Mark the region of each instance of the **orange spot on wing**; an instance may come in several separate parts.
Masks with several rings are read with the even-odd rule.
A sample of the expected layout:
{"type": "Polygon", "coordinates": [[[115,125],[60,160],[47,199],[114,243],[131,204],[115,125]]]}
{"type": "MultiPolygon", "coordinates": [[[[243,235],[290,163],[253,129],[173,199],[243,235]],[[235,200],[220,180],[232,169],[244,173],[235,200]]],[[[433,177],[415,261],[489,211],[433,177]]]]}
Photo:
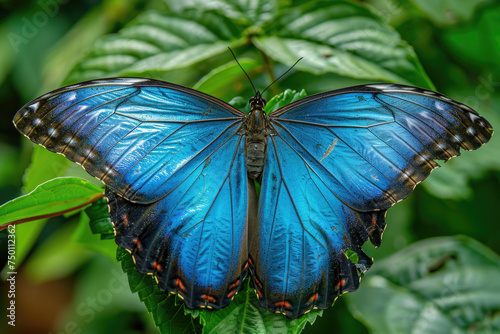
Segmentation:
{"type": "Polygon", "coordinates": [[[248,258],[248,263],[252,266],[253,266],[253,262],[251,258],[248,258]]]}
{"type": "Polygon", "coordinates": [[[319,296],[318,297],[318,293],[316,293],[310,297],[308,303],[310,303],[314,301],[318,300],[319,296]]]}
{"type": "Polygon", "coordinates": [[[248,262],[246,262],[244,267],[243,270],[247,270],[249,265],[248,262]]]}
{"type": "Polygon", "coordinates": [[[231,298],[236,294],[236,290],[234,290],[230,292],[227,296],[227,298],[231,298]]]}
{"type": "Polygon", "coordinates": [[[262,285],[260,281],[255,277],[255,281],[257,285],[261,288],[262,288],[262,285]]]}
{"type": "Polygon", "coordinates": [[[123,218],[123,221],[122,222],[125,227],[129,226],[128,225],[128,214],[125,214],[123,218]]]}
{"type": "Polygon", "coordinates": [[[205,294],[200,297],[204,300],[206,300],[210,302],[215,303],[215,298],[214,298],[211,296],[205,294]]]}
{"type": "Polygon", "coordinates": [[[240,281],[238,279],[236,282],[229,286],[229,290],[233,290],[234,289],[238,286],[240,281]]]}
{"type": "Polygon", "coordinates": [[[162,267],[162,265],[158,263],[155,261],[154,261],[153,265],[156,271],[161,271],[162,267]]]}
{"type": "Polygon", "coordinates": [[[336,287],[339,288],[345,285],[346,281],[345,279],[341,279],[337,284],[336,287]]]}
{"type": "Polygon", "coordinates": [[[142,248],[140,240],[137,238],[134,240],[134,242],[136,245],[137,250],[141,251],[141,247],[142,248]]]}
{"type": "Polygon", "coordinates": [[[263,296],[262,292],[258,291],[260,290],[255,290],[257,294],[259,297],[259,298],[263,298],[263,296]]]}
{"type": "Polygon", "coordinates": [[[178,287],[183,291],[186,291],[185,287],[182,282],[179,278],[177,278],[175,283],[177,286],[178,287]]]}
{"type": "Polygon", "coordinates": [[[282,301],[284,302],[279,302],[275,303],[276,308],[277,307],[281,307],[282,306],[286,308],[286,309],[290,309],[292,307],[290,303],[286,301],[282,301]]]}

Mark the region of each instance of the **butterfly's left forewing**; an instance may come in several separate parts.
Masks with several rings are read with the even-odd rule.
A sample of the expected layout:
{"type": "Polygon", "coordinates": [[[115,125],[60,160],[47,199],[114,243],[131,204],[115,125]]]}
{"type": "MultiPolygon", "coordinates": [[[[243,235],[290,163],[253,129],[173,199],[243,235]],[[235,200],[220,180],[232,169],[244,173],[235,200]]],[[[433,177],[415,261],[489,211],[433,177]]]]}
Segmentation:
{"type": "Polygon", "coordinates": [[[358,289],[360,275],[369,268],[372,262],[361,250],[361,246],[369,238],[378,247],[385,224],[385,211],[395,203],[407,197],[417,184],[427,177],[432,170],[438,166],[434,159],[446,160],[459,154],[459,148],[473,150],[488,141],[492,133],[489,123],[471,109],[434,92],[427,92],[411,87],[392,85],[367,85],[312,96],[285,107],[270,115],[275,134],[269,138],[260,198],[257,231],[250,245],[250,256],[253,261],[254,283],[262,304],[270,309],[294,318],[313,308],[328,308],[339,294],[358,289]],[[357,253],[358,261],[348,260],[349,250],[357,253]]]}
{"type": "Polygon", "coordinates": [[[131,201],[145,203],[157,200],[172,190],[179,181],[186,177],[188,172],[233,136],[245,115],[221,101],[202,93],[180,86],[155,80],[136,78],[115,78],[90,81],[58,89],[28,103],[15,116],[14,123],[18,130],[31,140],[82,165],[90,174],[100,179],[110,188],[131,201]]]}
{"type": "Polygon", "coordinates": [[[217,308],[227,305],[239,289],[246,274],[247,248],[248,187],[244,157],[245,136],[239,133],[244,114],[221,101],[191,89],[155,80],[135,78],[115,78],[91,81],[62,88],[47,94],[27,104],[15,115],[14,122],[19,131],[35,142],[80,164],[91,174],[104,182],[118,244],[132,253],[139,272],[154,274],[163,290],[180,293],[189,307],[207,306],[217,308]]]}

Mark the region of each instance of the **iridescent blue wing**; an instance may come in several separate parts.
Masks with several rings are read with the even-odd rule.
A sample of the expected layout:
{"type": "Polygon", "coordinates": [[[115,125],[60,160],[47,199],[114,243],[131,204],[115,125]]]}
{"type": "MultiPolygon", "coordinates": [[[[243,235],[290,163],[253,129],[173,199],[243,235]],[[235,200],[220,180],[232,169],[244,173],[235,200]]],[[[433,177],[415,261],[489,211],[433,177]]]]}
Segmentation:
{"type": "Polygon", "coordinates": [[[221,101],[191,89],[159,81],[135,78],[116,78],[86,82],[63,88],[47,94],[27,104],[15,115],[14,122],[19,131],[35,142],[80,164],[91,174],[105,183],[118,245],[132,252],[138,268],[141,272],[155,274],[162,288],[172,292],[179,292],[189,307],[206,306],[218,307],[226,305],[237,290],[246,273],[243,269],[247,259],[247,237],[246,233],[248,200],[247,179],[244,162],[244,137],[237,132],[245,115],[221,101]]]}
{"type": "Polygon", "coordinates": [[[37,98],[23,107],[15,116],[14,123],[18,130],[31,140],[82,165],[90,174],[101,180],[111,189],[131,201],[145,203],[157,200],[164,196],[190,172],[186,165],[193,166],[208,158],[213,151],[234,135],[245,115],[221,101],[191,89],[155,80],[135,78],[117,78],[91,81],[65,87],[37,98]]]}
{"type": "Polygon", "coordinates": [[[273,311],[295,318],[314,308],[328,308],[339,294],[358,289],[360,276],[371,266],[372,260],[363,253],[361,246],[369,238],[376,246],[380,245],[386,209],[408,196],[416,184],[424,180],[437,165],[434,159],[447,160],[460,154],[458,149],[474,150],[489,140],[492,134],[491,125],[473,110],[439,94],[410,87],[394,85],[367,85],[333,91],[308,97],[270,114],[275,133],[269,138],[258,213],[258,225],[250,244],[250,255],[255,286],[262,305],[273,311]],[[358,261],[354,263],[347,259],[346,250],[357,253],[358,261]]]}

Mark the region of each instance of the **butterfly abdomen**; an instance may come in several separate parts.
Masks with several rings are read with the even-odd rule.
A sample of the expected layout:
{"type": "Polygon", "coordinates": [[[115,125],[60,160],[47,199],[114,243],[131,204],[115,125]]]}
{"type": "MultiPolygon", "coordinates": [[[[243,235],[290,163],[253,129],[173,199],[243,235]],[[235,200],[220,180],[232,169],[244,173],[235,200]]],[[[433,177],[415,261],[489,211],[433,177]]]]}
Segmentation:
{"type": "Polygon", "coordinates": [[[252,179],[257,179],[262,172],[265,161],[265,154],[267,143],[265,136],[263,141],[255,141],[248,137],[245,144],[246,150],[246,161],[247,171],[249,175],[252,179]]]}
{"type": "Polygon", "coordinates": [[[270,126],[265,113],[263,109],[266,103],[264,99],[258,94],[250,100],[251,110],[244,123],[246,127],[245,156],[245,160],[248,174],[250,178],[257,179],[262,173],[265,162],[267,143],[267,127],[270,126]]]}

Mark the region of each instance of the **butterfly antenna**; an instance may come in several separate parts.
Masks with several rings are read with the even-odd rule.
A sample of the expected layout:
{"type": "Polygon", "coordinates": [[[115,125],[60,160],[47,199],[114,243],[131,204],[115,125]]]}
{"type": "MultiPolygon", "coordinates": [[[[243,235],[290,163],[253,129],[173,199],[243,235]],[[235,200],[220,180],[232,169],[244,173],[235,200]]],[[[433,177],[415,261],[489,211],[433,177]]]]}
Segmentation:
{"type": "Polygon", "coordinates": [[[262,91],[261,95],[263,95],[265,91],[269,88],[276,82],[288,73],[297,65],[299,61],[303,59],[303,57],[302,57],[298,59],[287,71],[282,74],[277,78],[269,85],[262,91]]]}
{"type": "Polygon", "coordinates": [[[252,81],[247,73],[243,68],[239,62],[238,61],[234,53],[230,47],[228,47],[229,51],[232,53],[233,57],[246,76],[251,84],[252,87],[256,95],[257,95],[257,90],[256,90],[254,85],[252,81]]]}

